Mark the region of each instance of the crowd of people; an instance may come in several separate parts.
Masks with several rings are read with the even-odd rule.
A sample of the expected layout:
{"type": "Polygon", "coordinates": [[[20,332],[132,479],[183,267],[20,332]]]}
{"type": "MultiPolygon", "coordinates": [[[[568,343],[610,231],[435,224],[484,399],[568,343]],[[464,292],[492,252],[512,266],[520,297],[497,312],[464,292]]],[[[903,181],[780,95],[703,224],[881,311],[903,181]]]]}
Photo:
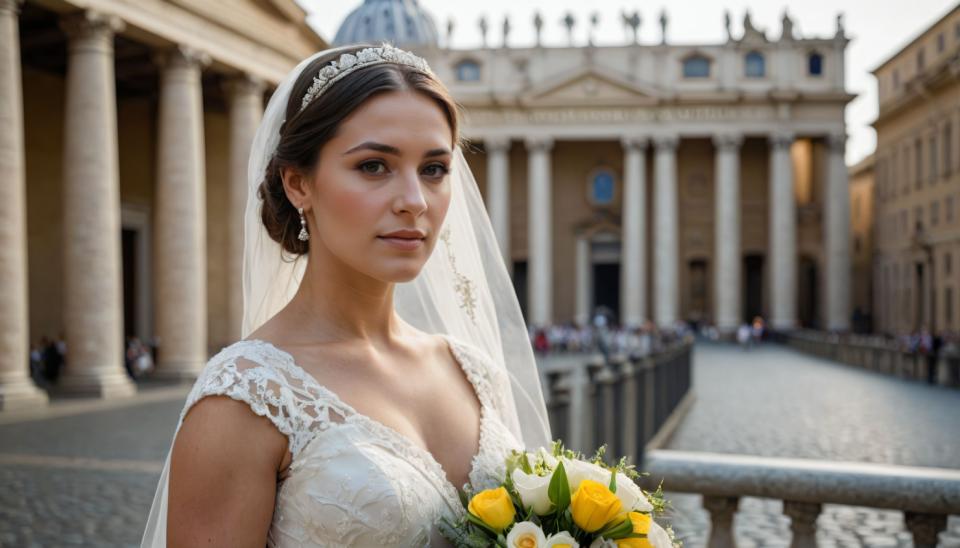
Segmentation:
{"type": "MultiPolygon", "coordinates": [[[[30,376],[38,386],[48,387],[56,384],[68,360],[67,345],[62,335],[52,340],[45,336],[31,346],[29,356],[29,366],[30,376]]],[[[143,343],[138,337],[127,337],[124,358],[124,365],[129,376],[133,379],[137,379],[149,374],[154,368],[154,362],[155,346],[143,343]]]]}
{"type": "Polygon", "coordinates": [[[534,351],[541,355],[575,353],[601,353],[607,358],[614,354],[621,354],[633,357],[646,355],[657,351],[670,341],[687,336],[692,333],[691,327],[685,322],[677,322],[673,328],[668,330],[661,329],[649,321],[639,326],[629,326],[619,325],[614,322],[614,313],[608,309],[600,308],[594,314],[589,323],[570,322],[542,327],[531,326],[529,332],[534,351]]]}

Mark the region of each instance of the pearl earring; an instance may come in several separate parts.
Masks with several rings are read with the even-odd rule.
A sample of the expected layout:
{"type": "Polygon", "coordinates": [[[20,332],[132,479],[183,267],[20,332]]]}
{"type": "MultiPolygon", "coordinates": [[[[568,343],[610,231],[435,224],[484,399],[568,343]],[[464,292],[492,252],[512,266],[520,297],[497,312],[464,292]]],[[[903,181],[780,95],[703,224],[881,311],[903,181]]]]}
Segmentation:
{"type": "Polygon", "coordinates": [[[301,241],[305,241],[309,240],[309,235],[306,226],[306,220],[303,213],[303,207],[297,209],[300,217],[301,229],[297,238],[301,241]]]}

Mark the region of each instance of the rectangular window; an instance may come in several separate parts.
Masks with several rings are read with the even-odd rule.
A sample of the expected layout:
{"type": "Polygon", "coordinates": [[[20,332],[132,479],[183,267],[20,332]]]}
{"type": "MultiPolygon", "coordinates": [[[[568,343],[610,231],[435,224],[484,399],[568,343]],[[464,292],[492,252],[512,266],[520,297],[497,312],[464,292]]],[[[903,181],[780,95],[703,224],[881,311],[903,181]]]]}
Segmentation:
{"type": "Polygon", "coordinates": [[[921,188],[923,181],[923,148],[922,139],[917,138],[915,142],[915,148],[913,158],[915,171],[914,178],[914,183],[916,188],[921,188]]]}
{"type": "Polygon", "coordinates": [[[921,45],[921,47],[917,53],[916,59],[917,67],[917,72],[924,70],[925,66],[925,52],[921,45]]]}
{"type": "Polygon", "coordinates": [[[929,169],[928,178],[931,184],[936,182],[939,170],[938,159],[938,150],[936,138],[936,135],[930,137],[929,142],[929,169]]]}
{"type": "Polygon", "coordinates": [[[923,222],[923,214],[924,208],[921,206],[916,206],[914,210],[914,225],[912,228],[918,232],[923,230],[924,227],[923,222]]]}
{"type": "Polygon", "coordinates": [[[910,160],[910,146],[906,143],[903,148],[903,152],[902,156],[903,160],[902,165],[903,187],[903,194],[907,195],[912,187],[911,183],[910,160]]]}
{"type": "Polygon", "coordinates": [[[931,226],[937,226],[939,223],[939,205],[940,205],[938,201],[933,201],[930,205],[930,220],[931,226]]]}
{"type": "Polygon", "coordinates": [[[955,213],[954,210],[955,206],[954,199],[954,195],[950,195],[945,198],[944,210],[945,218],[945,224],[951,224],[954,220],[955,213]]]}
{"type": "Polygon", "coordinates": [[[944,288],[944,310],[945,322],[949,327],[953,322],[953,306],[954,302],[953,295],[953,291],[951,287],[944,288]]]}
{"type": "Polygon", "coordinates": [[[953,170],[952,129],[952,124],[948,122],[945,126],[943,130],[943,168],[942,172],[945,177],[950,175],[953,170]]]}
{"type": "Polygon", "coordinates": [[[894,69],[892,74],[893,86],[894,90],[897,90],[900,86],[900,82],[899,71],[896,69],[894,69]]]}
{"type": "Polygon", "coordinates": [[[900,164],[898,162],[900,154],[894,148],[893,157],[890,161],[890,197],[892,198],[897,195],[897,181],[900,177],[900,172],[896,170],[900,164]]]}
{"type": "Polygon", "coordinates": [[[948,252],[944,254],[944,275],[948,277],[952,274],[952,254],[948,252]]]}
{"type": "Polygon", "coordinates": [[[942,33],[938,34],[937,41],[937,49],[938,53],[942,53],[944,51],[945,47],[945,37],[943,33],[941,32],[942,33]]]}

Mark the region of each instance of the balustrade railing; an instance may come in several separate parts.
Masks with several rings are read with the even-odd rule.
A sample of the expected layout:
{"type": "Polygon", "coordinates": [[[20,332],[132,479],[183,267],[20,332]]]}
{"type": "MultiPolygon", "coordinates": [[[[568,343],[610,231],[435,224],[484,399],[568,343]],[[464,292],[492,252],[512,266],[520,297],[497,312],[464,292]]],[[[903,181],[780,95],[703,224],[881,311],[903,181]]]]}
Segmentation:
{"type": "MultiPolygon", "coordinates": [[[[806,330],[777,334],[776,339],[802,352],[832,360],[849,365],[913,380],[926,380],[930,372],[928,368],[930,364],[926,356],[920,353],[906,351],[902,345],[883,337],[866,335],[842,335],[806,330]]],[[[953,345],[947,345],[942,350],[934,363],[936,367],[932,378],[939,384],[960,388],[960,349],[953,345]]]]}
{"type": "Polygon", "coordinates": [[[651,491],[661,482],[672,492],[702,494],[704,507],[710,515],[711,527],[708,542],[709,548],[734,548],[733,519],[741,497],[762,497],[783,501],[783,513],[791,519],[792,548],[814,547],[817,519],[824,504],[836,504],[899,510],[904,512],[906,528],[912,533],[915,548],[932,548],[937,545],[939,533],[946,529],[948,515],[960,515],[960,470],[933,468],[747,456],[657,449],[647,453],[643,468],[651,474],[643,478],[642,485],[651,491]]]}
{"type": "Polygon", "coordinates": [[[615,355],[605,362],[600,358],[591,358],[572,366],[551,370],[546,373],[548,411],[554,438],[562,439],[567,447],[590,454],[600,445],[606,444],[610,456],[628,456],[632,462],[641,463],[643,448],[654,436],[681,402],[690,388],[692,343],[688,341],[677,341],[652,354],[634,357],[615,355]]]}

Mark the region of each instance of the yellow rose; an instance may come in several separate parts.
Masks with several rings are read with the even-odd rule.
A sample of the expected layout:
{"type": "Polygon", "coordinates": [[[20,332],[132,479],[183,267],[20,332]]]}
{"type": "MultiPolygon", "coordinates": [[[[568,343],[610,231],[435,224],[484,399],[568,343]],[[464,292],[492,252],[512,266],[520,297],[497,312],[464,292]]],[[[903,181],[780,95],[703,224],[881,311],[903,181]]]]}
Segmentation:
{"type": "Polygon", "coordinates": [[[495,489],[488,489],[476,494],[470,501],[467,510],[497,532],[501,532],[514,521],[515,509],[507,490],[502,486],[495,489]]]}
{"type": "Polygon", "coordinates": [[[624,539],[619,539],[615,541],[618,548],[654,548],[653,546],[647,538],[626,538],[624,539]]]}
{"type": "Polygon", "coordinates": [[[621,511],[622,505],[618,497],[609,490],[607,486],[590,479],[584,479],[571,498],[571,511],[574,521],[580,528],[589,533],[597,531],[616,517],[621,511]]]}
{"type": "MultiPolygon", "coordinates": [[[[651,526],[652,519],[650,515],[637,512],[629,512],[628,516],[632,523],[633,527],[633,533],[642,534],[648,534],[651,526]]],[[[652,543],[646,538],[628,538],[616,540],[617,548],[653,548],[652,543]]]]}

